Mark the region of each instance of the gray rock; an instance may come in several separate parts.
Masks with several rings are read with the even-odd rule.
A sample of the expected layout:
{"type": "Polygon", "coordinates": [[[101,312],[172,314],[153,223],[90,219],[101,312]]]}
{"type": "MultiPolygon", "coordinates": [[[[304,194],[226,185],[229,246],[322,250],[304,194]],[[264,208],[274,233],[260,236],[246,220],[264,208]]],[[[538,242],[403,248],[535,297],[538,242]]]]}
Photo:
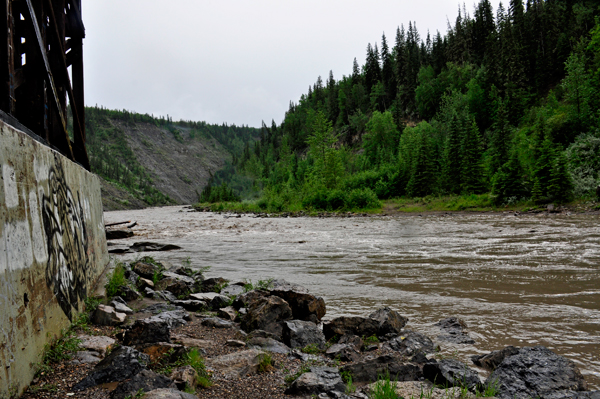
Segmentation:
{"type": "Polygon", "coordinates": [[[346,334],[341,337],[337,343],[340,344],[347,344],[352,345],[358,352],[363,346],[363,341],[361,337],[351,334],[346,334]]]}
{"type": "Polygon", "coordinates": [[[533,397],[539,397],[543,398],[553,392],[562,390],[585,391],[587,387],[583,377],[575,364],[570,360],[556,354],[542,346],[521,348],[517,354],[505,357],[486,381],[486,383],[497,381],[499,392],[496,397],[502,399],[517,399],[533,397]]]}
{"type": "Polygon", "coordinates": [[[163,272],[162,273],[164,278],[171,278],[185,283],[190,287],[194,285],[196,280],[192,277],[180,274],[175,272],[165,271],[163,272]]]}
{"type": "Polygon", "coordinates": [[[123,313],[116,312],[115,308],[111,306],[104,305],[100,304],[94,312],[91,319],[94,324],[108,326],[114,326],[119,325],[125,322],[127,315],[123,313]]]}
{"type": "Polygon", "coordinates": [[[438,362],[428,362],[423,367],[423,374],[425,378],[435,384],[441,385],[448,388],[453,387],[463,387],[473,391],[481,386],[481,382],[477,372],[469,368],[463,363],[454,359],[443,359],[438,362]]]}
{"type": "Polygon", "coordinates": [[[210,279],[205,279],[202,284],[202,289],[201,289],[203,293],[216,292],[226,285],[229,281],[225,279],[221,278],[208,278],[210,279]]]}
{"type": "Polygon", "coordinates": [[[246,293],[239,295],[234,301],[232,306],[238,310],[241,308],[247,308],[253,303],[270,295],[267,291],[259,290],[253,290],[246,293]]]}
{"type": "Polygon", "coordinates": [[[379,336],[383,336],[387,334],[399,334],[404,327],[408,321],[408,318],[402,316],[397,312],[387,307],[379,309],[369,315],[369,317],[376,320],[379,324],[377,334],[379,336]]]}
{"type": "Polygon", "coordinates": [[[125,285],[120,287],[118,291],[118,295],[126,301],[129,302],[133,301],[142,297],[142,295],[137,291],[130,286],[129,285],[125,285]]]}
{"type": "Polygon", "coordinates": [[[247,332],[258,329],[267,331],[273,334],[279,340],[283,331],[282,322],[292,319],[292,311],[288,303],[279,297],[275,296],[263,297],[257,301],[252,303],[248,309],[248,313],[242,318],[241,324],[241,328],[247,332]]]}
{"type": "Polygon", "coordinates": [[[124,342],[125,345],[137,345],[141,344],[163,342],[170,343],[170,329],[186,324],[186,318],[190,318],[187,313],[181,310],[163,312],[149,318],[140,320],[136,320],[132,327],[125,333],[124,342]]]}
{"type": "Polygon", "coordinates": [[[138,289],[143,291],[147,288],[150,288],[154,290],[155,286],[154,282],[151,280],[146,278],[140,277],[136,281],[135,285],[138,289]]]}
{"type": "Polygon", "coordinates": [[[216,311],[222,308],[224,308],[230,305],[231,301],[232,300],[228,297],[223,295],[217,295],[211,300],[209,305],[211,309],[216,311]]]}
{"type": "Polygon", "coordinates": [[[259,365],[265,353],[263,351],[255,349],[250,349],[220,356],[205,360],[208,367],[219,372],[219,374],[227,378],[239,378],[251,374],[257,373],[259,365]]]}
{"type": "Polygon", "coordinates": [[[159,291],[155,293],[160,296],[163,299],[161,300],[167,301],[173,303],[179,301],[177,297],[172,293],[168,291],[159,291]]]}
{"type": "Polygon", "coordinates": [[[323,331],[326,339],[328,340],[337,335],[340,337],[347,334],[369,337],[377,334],[379,327],[379,322],[376,320],[371,318],[359,316],[342,316],[334,319],[323,324],[323,331]]]}
{"type": "Polygon", "coordinates": [[[285,392],[286,394],[295,395],[316,395],[322,393],[327,393],[333,391],[345,391],[345,385],[341,378],[339,371],[335,368],[331,367],[312,367],[309,372],[303,374],[293,381],[289,388],[285,392]]]}
{"type": "Polygon", "coordinates": [[[110,305],[114,308],[116,312],[121,313],[123,313],[127,315],[131,315],[134,313],[133,310],[126,305],[113,299],[110,303],[110,305]]]}
{"type": "Polygon", "coordinates": [[[198,374],[196,370],[190,365],[186,365],[178,368],[172,372],[170,377],[175,383],[178,389],[185,389],[187,385],[192,388],[196,386],[196,381],[198,374]]]}
{"type": "Polygon", "coordinates": [[[322,332],[315,323],[309,321],[295,320],[284,321],[282,325],[283,328],[282,335],[283,342],[291,348],[303,348],[309,345],[315,345],[320,349],[324,349],[326,344],[325,337],[322,332]]]}
{"type": "Polygon", "coordinates": [[[244,347],[246,346],[246,342],[238,340],[227,340],[225,345],[231,347],[238,347],[236,348],[244,347]]]}
{"type": "Polygon", "coordinates": [[[543,396],[543,399],[600,399],[600,391],[578,391],[580,392],[569,390],[561,390],[559,391],[549,392],[543,396]]]}
{"type": "Polygon", "coordinates": [[[434,351],[434,345],[430,338],[420,333],[409,330],[404,330],[400,336],[383,344],[383,347],[396,351],[405,356],[412,356],[419,352],[426,353],[430,353],[434,351]]]}
{"type": "Polygon", "coordinates": [[[466,331],[466,323],[462,320],[456,317],[450,317],[445,319],[444,319],[435,324],[437,326],[441,329],[443,333],[437,336],[438,340],[449,342],[457,344],[474,344],[475,342],[468,334],[466,331]]]}
{"type": "Polygon", "coordinates": [[[492,371],[508,356],[514,355],[518,353],[520,349],[516,347],[512,346],[508,346],[500,350],[491,352],[487,354],[483,355],[475,355],[471,356],[471,359],[475,365],[479,366],[492,371]]]}
{"type": "Polygon", "coordinates": [[[244,293],[244,287],[239,285],[229,285],[221,290],[220,294],[223,295],[232,297],[236,297],[239,295],[244,293]]]}
{"type": "Polygon", "coordinates": [[[110,395],[111,399],[122,399],[135,397],[135,396],[140,390],[143,392],[148,392],[160,388],[168,388],[173,386],[174,384],[173,380],[163,375],[158,374],[150,370],[142,370],[132,378],[119,384],[114,391],[112,391],[110,395]]]}
{"type": "Polygon", "coordinates": [[[227,320],[225,320],[218,318],[206,318],[201,321],[201,324],[204,326],[216,328],[232,328],[236,325],[232,322],[227,320]]]}
{"type": "Polygon", "coordinates": [[[143,290],[145,296],[148,297],[156,297],[154,298],[158,300],[162,299],[153,289],[149,287],[145,287],[143,290]]]}
{"type": "Polygon", "coordinates": [[[313,364],[317,364],[317,362],[322,363],[324,359],[321,356],[317,355],[304,353],[297,349],[294,349],[289,351],[288,358],[291,359],[297,359],[302,361],[303,362],[312,362],[313,364]]]}
{"type": "Polygon", "coordinates": [[[255,349],[259,349],[270,352],[283,354],[287,354],[290,352],[290,348],[286,345],[272,338],[264,337],[253,337],[248,340],[246,344],[248,348],[255,349]]]}
{"type": "Polygon", "coordinates": [[[107,240],[120,239],[128,238],[134,236],[134,232],[131,229],[127,228],[110,228],[112,229],[107,229],[105,232],[107,240]]]}
{"type": "Polygon", "coordinates": [[[147,313],[151,313],[156,315],[164,312],[178,310],[183,310],[183,308],[174,304],[158,303],[147,306],[140,311],[147,313]]]}
{"type": "Polygon", "coordinates": [[[75,354],[73,359],[70,363],[77,364],[94,364],[99,362],[102,360],[99,353],[94,351],[77,351],[75,354]]]}
{"type": "Polygon", "coordinates": [[[360,355],[355,346],[351,344],[338,344],[333,345],[326,350],[325,355],[333,359],[339,359],[340,361],[353,362],[359,359],[360,355]]]}
{"type": "Polygon", "coordinates": [[[143,261],[137,261],[132,267],[132,271],[143,278],[147,279],[152,281],[155,274],[159,272],[161,269],[160,267],[151,263],[141,262],[143,261]]]}
{"type": "Polygon", "coordinates": [[[94,386],[104,383],[122,381],[130,378],[134,376],[146,367],[150,360],[148,356],[139,352],[132,348],[127,346],[121,346],[112,352],[103,360],[95,366],[91,373],[73,387],[73,391],[81,391],[94,386]]]}
{"type": "Polygon", "coordinates": [[[208,305],[206,302],[198,300],[175,300],[170,302],[178,306],[180,306],[189,311],[202,311],[208,309],[208,305]]]}
{"type": "Polygon", "coordinates": [[[114,346],[116,342],[115,339],[105,336],[99,336],[79,335],[77,338],[81,340],[80,347],[91,351],[98,352],[100,356],[104,356],[105,353],[114,346]]]}
{"type": "Polygon", "coordinates": [[[292,311],[293,318],[298,320],[311,321],[317,324],[326,313],[326,306],[323,298],[309,294],[307,289],[299,285],[289,283],[284,280],[275,280],[273,283],[274,288],[270,291],[271,295],[277,296],[285,300],[289,305],[292,311]]]}
{"type": "Polygon", "coordinates": [[[228,320],[233,321],[235,320],[237,316],[237,312],[236,311],[233,307],[229,306],[228,307],[222,308],[218,310],[217,315],[222,318],[228,320]]]}
{"type": "Polygon", "coordinates": [[[373,359],[347,365],[341,368],[341,372],[349,372],[352,376],[354,382],[373,382],[377,381],[379,375],[389,375],[391,380],[398,381],[415,381],[420,379],[423,375],[420,368],[416,365],[404,362],[400,358],[390,355],[384,355],[373,359]]]}
{"type": "Polygon", "coordinates": [[[183,392],[173,388],[159,388],[146,393],[143,399],[197,399],[197,396],[183,392]]]}

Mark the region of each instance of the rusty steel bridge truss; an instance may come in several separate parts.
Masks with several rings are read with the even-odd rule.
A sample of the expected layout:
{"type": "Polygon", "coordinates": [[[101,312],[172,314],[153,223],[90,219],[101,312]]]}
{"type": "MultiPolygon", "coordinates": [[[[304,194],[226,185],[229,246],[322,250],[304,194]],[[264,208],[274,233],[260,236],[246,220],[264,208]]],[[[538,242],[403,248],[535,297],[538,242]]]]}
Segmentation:
{"type": "Polygon", "coordinates": [[[85,146],[83,43],[85,31],[81,15],[81,0],[5,0],[2,10],[1,27],[3,41],[0,45],[0,63],[2,70],[0,74],[4,80],[0,90],[0,109],[60,151],[64,155],[89,170],[89,162],[85,146]],[[73,137],[68,136],[67,97],[71,108],[73,123],[73,137]]]}

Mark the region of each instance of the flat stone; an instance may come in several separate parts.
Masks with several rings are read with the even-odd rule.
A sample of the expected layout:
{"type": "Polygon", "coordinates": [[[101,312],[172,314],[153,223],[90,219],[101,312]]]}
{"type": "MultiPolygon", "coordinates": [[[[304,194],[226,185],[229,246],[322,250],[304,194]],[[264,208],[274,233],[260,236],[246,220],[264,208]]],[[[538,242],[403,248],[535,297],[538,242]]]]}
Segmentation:
{"type": "Polygon", "coordinates": [[[270,352],[274,353],[287,354],[290,352],[290,348],[286,345],[272,338],[266,337],[252,337],[247,341],[246,346],[252,349],[259,349],[270,352]]]}
{"type": "Polygon", "coordinates": [[[195,300],[178,300],[176,299],[170,302],[176,305],[180,306],[189,311],[200,311],[208,309],[208,305],[205,301],[195,300]]]}
{"type": "Polygon", "coordinates": [[[383,344],[384,348],[388,348],[406,356],[412,356],[420,352],[425,353],[430,353],[434,351],[434,345],[431,339],[425,335],[411,330],[404,330],[401,335],[383,344]]]}
{"type": "Polygon", "coordinates": [[[141,290],[145,290],[145,288],[150,288],[154,290],[155,286],[154,282],[151,280],[146,278],[140,277],[136,282],[136,287],[141,290]]]}
{"type": "Polygon", "coordinates": [[[145,394],[144,399],[197,399],[197,396],[183,392],[173,388],[161,388],[150,391],[145,394]]]}
{"type": "Polygon", "coordinates": [[[201,349],[206,349],[214,347],[216,344],[213,340],[206,340],[191,338],[186,336],[180,335],[172,335],[171,338],[174,343],[180,344],[186,347],[196,348],[201,349]]]}
{"type": "Polygon", "coordinates": [[[326,339],[328,340],[337,335],[340,337],[347,334],[369,337],[369,336],[376,335],[379,329],[379,321],[368,317],[356,316],[342,316],[334,319],[323,324],[323,331],[326,339]]]}
{"type": "Polygon", "coordinates": [[[243,341],[237,340],[227,340],[225,345],[227,346],[234,347],[245,347],[246,345],[247,344],[243,341]]]}
{"type": "Polygon", "coordinates": [[[218,328],[231,328],[235,327],[235,325],[232,321],[225,320],[218,318],[206,318],[201,321],[201,325],[209,327],[218,328]]]}
{"type": "Polygon", "coordinates": [[[303,374],[293,381],[289,388],[285,392],[286,394],[295,395],[316,395],[320,393],[327,393],[331,391],[345,391],[345,385],[341,378],[339,371],[333,367],[312,367],[309,372],[303,374]]]}
{"type": "Polygon", "coordinates": [[[79,335],[77,338],[81,340],[80,347],[88,350],[97,352],[103,357],[106,352],[114,346],[116,342],[115,339],[105,336],[99,336],[79,335]]]}
{"type": "Polygon", "coordinates": [[[326,350],[325,355],[333,359],[339,359],[340,361],[353,362],[357,361],[359,359],[360,355],[355,346],[351,344],[334,344],[326,350]]]}
{"type": "Polygon", "coordinates": [[[77,364],[96,364],[102,360],[99,353],[94,351],[77,351],[75,354],[73,359],[70,363],[77,364]]]}
{"type": "Polygon", "coordinates": [[[191,294],[189,295],[190,299],[193,299],[209,303],[216,297],[221,295],[218,293],[210,292],[206,292],[208,293],[197,293],[191,294]]]}
{"type": "Polygon", "coordinates": [[[265,352],[255,349],[251,349],[220,356],[206,360],[206,364],[212,369],[217,371],[223,376],[227,378],[238,378],[243,377],[249,374],[253,374],[257,373],[259,363],[260,363],[265,352]]]}
{"type": "Polygon", "coordinates": [[[220,294],[227,296],[233,297],[237,297],[239,295],[244,293],[244,287],[239,285],[229,285],[221,290],[220,294]]]}

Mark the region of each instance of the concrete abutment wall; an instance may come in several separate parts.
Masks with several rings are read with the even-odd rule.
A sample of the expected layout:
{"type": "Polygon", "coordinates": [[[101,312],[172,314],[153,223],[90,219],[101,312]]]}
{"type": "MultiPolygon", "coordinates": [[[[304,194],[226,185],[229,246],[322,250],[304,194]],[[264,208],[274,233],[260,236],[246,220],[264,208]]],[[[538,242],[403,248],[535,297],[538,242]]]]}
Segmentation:
{"type": "Polygon", "coordinates": [[[95,287],[95,283],[109,262],[104,231],[100,184],[97,177],[53,150],[0,120],[0,378],[0,398],[18,397],[29,384],[34,375],[36,362],[40,362],[44,345],[53,339],[77,317],[85,298],[95,287]]]}

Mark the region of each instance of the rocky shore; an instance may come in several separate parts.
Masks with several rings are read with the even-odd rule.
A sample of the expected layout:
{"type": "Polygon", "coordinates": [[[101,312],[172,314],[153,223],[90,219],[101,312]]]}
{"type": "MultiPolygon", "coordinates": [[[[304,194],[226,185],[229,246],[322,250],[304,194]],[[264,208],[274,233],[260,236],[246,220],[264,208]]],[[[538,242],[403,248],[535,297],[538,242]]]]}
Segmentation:
{"type": "MultiPolygon", "coordinates": [[[[88,311],[70,330],[75,347],[71,356],[58,356],[56,361],[46,361],[23,398],[144,398],[148,399],[229,398],[390,398],[394,397],[447,399],[456,398],[495,397],[502,399],[525,398],[560,399],[600,399],[600,391],[588,391],[583,377],[574,363],[542,346],[517,348],[510,347],[472,358],[473,364],[490,372],[485,380],[474,369],[454,358],[441,356],[438,346],[431,338],[408,327],[408,319],[391,308],[374,309],[366,316],[344,316],[325,321],[326,305],[323,299],[313,295],[304,287],[282,280],[230,282],[220,278],[205,278],[203,273],[184,267],[168,267],[147,256],[128,265],[118,265],[107,283],[107,297],[87,302],[88,311]]],[[[437,323],[441,333],[435,342],[472,343],[464,323],[458,317],[449,317],[437,323]]],[[[49,351],[61,349],[56,343],[49,351]]]]}

